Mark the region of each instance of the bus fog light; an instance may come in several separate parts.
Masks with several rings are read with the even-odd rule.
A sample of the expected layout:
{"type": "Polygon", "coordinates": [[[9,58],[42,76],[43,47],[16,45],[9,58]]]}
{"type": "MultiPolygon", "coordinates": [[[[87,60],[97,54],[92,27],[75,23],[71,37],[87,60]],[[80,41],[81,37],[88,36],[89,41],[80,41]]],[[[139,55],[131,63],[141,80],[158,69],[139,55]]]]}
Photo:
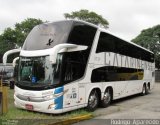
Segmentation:
{"type": "Polygon", "coordinates": [[[53,103],[49,105],[48,108],[49,109],[51,109],[55,108],[55,104],[53,103]]]}

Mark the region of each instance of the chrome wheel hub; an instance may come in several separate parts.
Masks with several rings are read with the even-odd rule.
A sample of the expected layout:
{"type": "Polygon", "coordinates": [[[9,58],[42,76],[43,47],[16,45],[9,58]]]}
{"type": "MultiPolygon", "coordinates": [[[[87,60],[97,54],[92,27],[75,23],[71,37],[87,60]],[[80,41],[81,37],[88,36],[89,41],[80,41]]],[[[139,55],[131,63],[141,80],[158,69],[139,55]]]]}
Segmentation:
{"type": "Polygon", "coordinates": [[[106,104],[110,102],[111,98],[110,94],[109,94],[107,91],[104,95],[103,99],[106,104]]]}
{"type": "Polygon", "coordinates": [[[98,101],[95,95],[91,95],[89,99],[89,104],[91,107],[95,107],[96,106],[98,101]]]}

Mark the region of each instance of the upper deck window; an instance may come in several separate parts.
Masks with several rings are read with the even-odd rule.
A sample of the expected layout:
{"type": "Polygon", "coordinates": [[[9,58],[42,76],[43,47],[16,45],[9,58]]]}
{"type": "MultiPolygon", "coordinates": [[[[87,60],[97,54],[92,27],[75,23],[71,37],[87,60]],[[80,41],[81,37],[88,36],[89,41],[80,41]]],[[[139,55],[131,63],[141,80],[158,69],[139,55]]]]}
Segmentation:
{"type": "Polygon", "coordinates": [[[90,26],[85,24],[76,22],[73,27],[69,35],[68,39],[68,43],[76,44],[79,45],[83,45],[91,47],[93,42],[96,31],[96,28],[90,26]]]}
{"type": "Polygon", "coordinates": [[[58,22],[50,23],[46,24],[42,24],[35,27],[33,29],[29,34],[26,39],[23,48],[25,50],[39,50],[53,48],[55,45],[65,43],[70,43],[80,45],[84,45],[91,46],[97,29],[84,23],[71,21],[60,21],[58,22]]]}
{"type": "Polygon", "coordinates": [[[150,62],[154,62],[154,55],[151,53],[143,49],[132,44],[118,38],[112,35],[107,33],[101,32],[100,35],[97,47],[96,53],[105,52],[111,52],[116,53],[127,56],[134,58],[140,59],[146,61],[150,62]]]}
{"type": "Polygon", "coordinates": [[[26,39],[23,47],[24,50],[39,50],[51,48],[56,45],[61,43],[65,43],[72,25],[72,22],[61,21],[61,22],[50,23],[46,24],[41,24],[33,28],[33,29],[29,34],[26,39]]]}

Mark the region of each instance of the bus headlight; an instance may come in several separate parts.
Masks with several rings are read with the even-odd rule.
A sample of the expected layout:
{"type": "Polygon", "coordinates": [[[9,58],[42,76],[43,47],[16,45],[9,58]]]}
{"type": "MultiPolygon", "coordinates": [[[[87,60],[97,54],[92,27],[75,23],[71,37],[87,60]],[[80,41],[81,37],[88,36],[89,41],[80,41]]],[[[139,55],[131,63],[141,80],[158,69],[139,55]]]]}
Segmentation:
{"type": "Polygon", "coordinates": [[[49,101],[47,100],[52,100],[54,97],[54,95],[49,95],[42,97],[45,99],[43,100],[49,101]]]}
{"type": "Polygon", "coordinates": [[[54,99],[59,97],[63,95],[63,92],[60,92],[62,93],[48,95],[44,96],[43,97],[45,101],[46,99],[46,101],[54,99]]]}

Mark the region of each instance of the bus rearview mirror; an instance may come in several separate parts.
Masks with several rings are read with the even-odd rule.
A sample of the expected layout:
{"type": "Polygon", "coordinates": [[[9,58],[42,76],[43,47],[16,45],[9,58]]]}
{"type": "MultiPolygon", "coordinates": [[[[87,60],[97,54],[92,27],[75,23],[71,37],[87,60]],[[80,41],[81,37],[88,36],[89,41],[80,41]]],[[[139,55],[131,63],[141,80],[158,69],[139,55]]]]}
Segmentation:
{"type": "Polygon", "coordinates": [[[57,54],[63,52],[69,52],[78,51],[85,50],[89,47],[85,46],[78,45],[72,44],[60,44],[56,45],[53,49],[51,54],[50,55],[50,60],[51,64],[56,64],[57,54]]]}

